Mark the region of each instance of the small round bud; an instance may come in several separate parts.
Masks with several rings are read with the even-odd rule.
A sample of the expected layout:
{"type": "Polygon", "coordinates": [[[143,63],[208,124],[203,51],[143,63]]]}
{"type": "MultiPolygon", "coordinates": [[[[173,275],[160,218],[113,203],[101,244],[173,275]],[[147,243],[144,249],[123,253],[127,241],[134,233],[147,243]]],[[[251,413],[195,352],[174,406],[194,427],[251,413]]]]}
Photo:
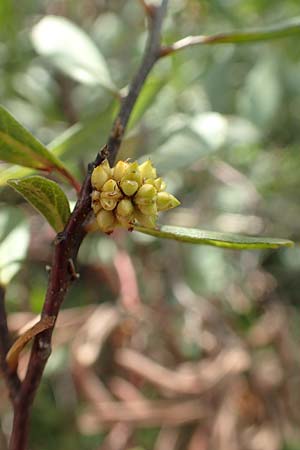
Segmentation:
{"type": "Polygon", "coordinates": [[[117,209],[116,211],[117,215],[124,217],[130,217],[132,214],[134,210],[133,204],[132,204],[131,200],[127,199],[122,199],[118,204],[117,209]]]}
{"type": "Polygon", "coordinates": [[[99,192],[95,190],[95,191],[92,192],[92,197],[91,195],[92,201],[92,207],[95,214],[96,214],[100,211],[101,207],[100,200],[100,192],[99,192]]]}
{"type": "Polygon", "coordinates": [[[157,205],[158,211],[164,211],[177,207],[180,203],[173,195],[166,192],[159,192],[157,195],[157,205]]]}
{"type": "Polygon", "coordinates": [[[139,184],[135,181],[125,179],[121,181],[120,186],[124,194],[129,197],[135,194],[139,187],[139,184]]]}
{"type": "Polygon", "coordinates": [[[107,210],[108,211],[112,211],[117,205],[118,200],[113,198],[101,198],[100,202],[103,209],[107,210]]]}
{"type": "Polygon", "coordinates": [[[141,186],[137,192],[134,198],[135,203],[140,205],[141,204],[150,204],[154,202],[156,198],[157,192],[155,188],[152,184],[146,183],[141,186]]]}
{"type": "Polygon", "coordinates": [[[164,191],[166,188],[166,184],[161,177],[154,179],[154,186],[156,187],[157,191],[164,191]]]}
{"type": "Polygon", "coordinates": [[[116,181],[120,182],[126,171],[128,169],[129,163],[119,160],[113,170],[113,176],[116,181]]]}
{"type": "Polygon", "coordinates": [[[115,226],[115,219],[114,215],[112,211],[108,211],[103,209],[97,215],[97,222],[101,231],[105,232],[106,233],[110,233],[114,230],[115,226]]]}
{"type": "Polygon", "coordinates": [[[156,224],[156,219],[158,218],[154,215],[151,216],[145,215],[137,211],[136,211],[134,215],[135,222],[138,224],[147,228],[155,228],[156,224]]]}
{"type": "Polygon", "coordinates": [[[141,174],[139,170],[139,167],[137,162],[132,162],[134,163],[128,163],[128,166],[121,180],[121,182],[127,180],[133,181],[137,182],[137,183],[139,187],[142,183],[142,178],[141,174]]]}
{"type": "Polygon", "coordinates": [[[102,193],[104,193],[108,195],[113,197],[117,197],[121,194],[116,181],[112,179],[110,179],[106,181],[102,188],[102,193]]]}
{"type": "Polygon", "coordinates": [[[156,169],[153,166],[151,161],[149,160],[147,160],[139,166],[139,169],[143,179],[155,179],[157,175],[156,173],[156,169]]]}
{"type": "Polygon", "coordinates": [[[91,180],[92,186],[96,189],[100,191],[104,184],[109,178],[109,176],[107,172],[103,167],[101,164],[94,169],[92,173],[91,180]]]}
{"type": "Polygon", "coordinates": [[[125,228],[129,230],[132,229],[133,225],[131,221],[131,219],[121,216],[117,214],[116,213],[116,218],[119,224],[120,225],[125,228]]]}
{"type": "Polygon", "coordinates": [[[116,190],[117,186],[117,184],[115,180],[111,179],[107,180],[109,181],[106,181],[102,188],[102,191],[105,192],[112,192],[112,193],[116,190]]]}
{"type": "Polygon", "coordinates": [[[155,202],[151,203],[153,204],[138,204],[137,206],[140,211],[145,215],[149,216],[154,215],[156,215],[158,210],[157,211],[157,206],[155,202]]]}

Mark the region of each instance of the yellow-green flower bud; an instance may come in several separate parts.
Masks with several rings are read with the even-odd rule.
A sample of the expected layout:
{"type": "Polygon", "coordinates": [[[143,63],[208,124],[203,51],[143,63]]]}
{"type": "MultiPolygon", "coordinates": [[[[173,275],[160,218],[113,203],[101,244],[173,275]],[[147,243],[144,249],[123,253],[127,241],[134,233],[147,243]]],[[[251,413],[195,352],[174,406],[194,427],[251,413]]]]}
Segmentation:
{"type": "Polygon", "coordinates": [[[156,173],[156,169],[153,166],[151,161],[149,160],[147,160],[139,166],[139,169],[143,179],[155,179],[157,175],[156,173]]]}
{"type": "Polygon", "coordinates": [[[147,228],[155,228],[156,224],[156,220],[157,218],[155,215],[151,216],[145,215],[136,211],[135,211],[134,215],[135,223],[136,223],[147,228]]]}
{"type": "Polygon", "coordinates": [[[112,211],[108,211],[103,209],[97,215],[97,222],[99,226],[100,230],[106,233],[110,233],[114,230],[116,222],[115,217],[112,211]]]}
{"type": "Polygon", "coordinates": [[[139,187],[139,184],[135,181],[125,179],[121,181],[120,186],[123,192],[126,196],[131,196],[135,194],[139,187]]]}
{"type": "Polygon", "coordinates": [[[118,186],[116,181],[112,179],[108,179],[110,180],[106,181],[102,188],[101,197],[102,198],[113,198],[117,200],[121,198],[122,198],[122,194],[118,186]]]}
{"type": "Polygon", "coordinates": [[[131,218],[124,217],[117,214],[116,213],[116,218],[119,224],[123,227],[129,230],[133,228],[133,225],[131,221],[131,218]]]}
{"type": "Polygon", "coordinates": [[[142,177],[140,172],[138,163],[136,161],[132,163],[128,163],[128,166],[124,173],[123,177],[122,177],[121,181],[128,180],[137,182],[139,186],[142,184],[142,177]]]}
{"type": "Polygon", "coordinates": [[[116,212],[117,214],[118,215],[122,217],[131,217],[133,213],[134,209],[134,207],[130,199],[122,199],[118,204],[116,212]]]}
{"type": "Polygon", "coordinates": [[[156,198],[157,192],[155,188],[152,184],[146,183],[141,186],[137,192],[134,198],[135,203],[139,205],[148,205],[154,202],[156,198]]]}
{"type": "Polygon", "coordinates": [[[150,204],[138,204],[137,206],[140,211],[145,215],[149,216],[154,215],[156,215],[158,210],[157,211],[157,206],[155,202],[154,202],[150,204]]]}
{"type": "Polygon", "coordinates": [[[156,203],[157,205],[158,211],[164,211],[177,207],[180,203],[172,194],[165,192],[159,192],[157,195],[157,199],[156,203]]]}
{"type": "Polygon", "coordinates": [[[125,173],[128,168],[129,164],[128,162],[123,161],[119,160],[113,170],[113,177],[116,181],[120,182],[125,173]]]}
{"type": "Polygon", "coordinates": [[[108,210],[106,211],[111,211],[117,206],[118,200],[113,198],[101,198],[100,202],[103,209],[108,210]]]}
{"type": "Polygon", "coordinates": [[[91,195],[92,201],[92,207],[95,214],[96,214],[100,211],[101,207],[100,200],[100,192],[99,192],[95,190],[95,191],[92,192],[92,197],[91,195]]]}
{"type": "Polygon", "coordinates": [[[166,185],[162,178],[157,177],[156,170],[149,159],[140,165],[136,162],[119,161],[114,168],[110,168],[108,161],[106,159],[102,164],[95,168],[92,174],[91,181],[94,189],[91,196],[92,208],[95,214],[99,228],[106,233],[111,233],[118,225],[131,230],[136,223],[149,228],[155,228],[158,211],[164,211],[178,206],[180,203],[174,196],[166,192],[165,193],[166,185]]]}
{"type": "Polygon", "coordinates": [[[154,179],[154,186],[156,187],[157,191],[164,191],[166,188],[166,184],[161,177],[154,179]]]}
{"type": "Polygon", "coordinates": [[[109,175],[106,170],[103,166],[103,164],[102,164],[94,168],[92,173],[91,180],[92,185],[95,189],[100,190],[103,186],[105,182],[109,179],[109,175]]]}

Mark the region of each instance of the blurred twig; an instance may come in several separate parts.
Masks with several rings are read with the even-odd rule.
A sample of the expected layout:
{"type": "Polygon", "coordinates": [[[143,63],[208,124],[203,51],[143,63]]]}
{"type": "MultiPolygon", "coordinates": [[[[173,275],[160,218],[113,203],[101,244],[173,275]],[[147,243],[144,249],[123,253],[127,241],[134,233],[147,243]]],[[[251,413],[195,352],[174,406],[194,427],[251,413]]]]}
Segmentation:
{"type": "Polygon", "coordinates": [[[131,259],[129,255],[126,251],[119,249],[114,259],[114,265],[116,269],[120,282],[120,300],[124,308],[130,312],[135,313],[141,307],[141,303],[139,293],[135,270],[131,259]]]}
{"type": "Polygon", "coordinates": [[[235,31],[227,33],[221,33],[209,36],[202,35],[196,36],[188,36],[176,42],[169,46],[166,46],[161,49],[161,57],[168,56],[176,52],[193,46],[200,45],[229,44],[245,44],[249,43],[275,39],[296,35],[300,33],[300,18],[294,18],[294,19],[275,25],[255,30],[243,31],[235,31]]]}
{"type": "Polygon", "coordinates": [[[248,354],[241,349],[224,350],[214,359],[196,365],[192,365],[188,368],[184,367],[177,367],[176,370],[171,370],[162,366],[154,361],[131,349],[124,349],[119,350],[116,354],[116,362],[123,367],[138,374],[155,385],[172,392],[190,394],[199,394],[210,389],[220,382],[227,376],[242,372],[249,367],[250,361],[248,354]]]}
{"type": "Polygon", "coordinates": [[[146,0],[140,0],[140,2],[145,11],[146,15],[150,18],[153,19],[155,12],[155,7],[147,2],[146,0]]]}

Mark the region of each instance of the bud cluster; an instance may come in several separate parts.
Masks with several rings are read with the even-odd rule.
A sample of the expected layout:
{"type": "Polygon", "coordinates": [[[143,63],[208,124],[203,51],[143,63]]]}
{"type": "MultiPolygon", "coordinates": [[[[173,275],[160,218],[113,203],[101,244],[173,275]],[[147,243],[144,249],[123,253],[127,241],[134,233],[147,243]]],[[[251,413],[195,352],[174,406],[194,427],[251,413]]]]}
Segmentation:
{"type": "Polygon", "coordinates": [[[117,226],[121,226],[129,230],[138,224],[148,228],[154,228],[156,223],[157,216],[159,211],[165,211],[181,204],[174,196],[165,191],[166,185],[162,178],[157,177],[156,170],[149,159],[140,165],[136,162],[119,161],[112,169],[106,159],[101,164],[94,169],[92,174],[91,181],[93,189],[92,196],[92,207],[95,214],[100,229],[106,233],[111,233],[117,226]]]}

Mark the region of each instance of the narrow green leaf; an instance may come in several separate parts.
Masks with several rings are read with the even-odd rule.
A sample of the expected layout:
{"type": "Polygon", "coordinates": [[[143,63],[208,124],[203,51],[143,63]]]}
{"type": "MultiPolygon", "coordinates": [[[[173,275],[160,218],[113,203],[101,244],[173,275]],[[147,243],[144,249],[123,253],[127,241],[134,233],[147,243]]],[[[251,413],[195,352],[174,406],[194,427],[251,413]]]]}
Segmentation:
{"type": "Polygon", "coordinates": [[[48,59],[56,68],[62,71],[72,78],[82,83],[94,85],[99,85],[115,93],[118,92],[112,81],[106,61],[100,51],[85,32],[70,21],[62,17],[49,15],[45,17],[33,28],[32,35],[32,42],[37,52],[48,59]]]}
{"type": "Polygon", "coordinates": [[[265,237],[253,237],[234,234],[210,231],[184,227],[168,226],[160,226],[155,229],[150,229],[138,226],[134,229],[145,234],[151,235],[160,238],[164,238],[176,240],[184,242],[202,245],[208,245],[225,248],[241,250],[246,249],[270,249],[268,248],[290,247],[294,245],[292,241],[281,239],[265,237]]]}
{"type": "Polygon", "coordinates": [[[141,162],[150,158],[162,174],[172,170],[182,169],[190,166],[195,162],[203,158],[208,158],[216,152],[225,147],[241,144],[254,143],[259,139],[259,133],[250,122],[237,116],[227,116],[214,112],[199,113],[192,119],[188,116],[183,121],[182,127],[168,137],[165,142],[161,145],[153,152],[140,158],[141,162]],[[238,132],[242,128],[243,133],[238,132]]]}
{"type": "MultiPolygon", "coordinates": [[[[253,42],[257,42],[287,37],[300,34],[300,16],[286,21],[284,21],[274,25],[264,27],[257,29],[241,31],[234,31],[226,33],[220,33],[213,35],[209,35],[189,36],[175,43],[171,47],[175,52],[191,46],[200,45],[231,44],[245,44],[253,42]]],[[[169,55],[168,51],[165,55],[169,55]]]]}
{"type": "Polygon", "coordinates": [[[57,183],[40,176],[31,176],[23,179],[8,180],[8,184],[24,197],[39,213],[43,215],[56,232],[62,231],[70,215],[70,209],[68,199],[57,183]]]}
{"type": "MultiPolygon", "coordinates": [[[[109,106],[104,111],[98,112],[81,122],[76,123],[66,130],[47,145],[54,157],[64,157],[72,152],[72,158],[77,155],[82,156],[83,151],[86,157],[88,156],[85,149],[89,148],[89,153],[92,158],[102,144],[99,140],[99,136],[107,136],[116,113],[116,109],[118,104],[114,99],[109,106]]],[[[33,170],[15,165],[6,168],[0,171],[0,188],[4,186],[10,178],[20,178],[31,175],[35,171],[33,170]]]]}
{"type": "Polygon", "coordinates": [[[40,142],[25,128],[4,108],[0,105],[0,160],[11,163],[40,170],[51,170],[55,168],[64,168],[63,163],[58,159],[40,142]]]}
{"type": "Polygon", "coordinates": [[[134,108],[132,112],[128,126],[128,130],[132,129],[140,120],[147,110],[151,105],[165,84],[166,84],[167,80],[166,78],[159,78],[152,75],[146,82],[138,98],[134,108]]]}
{"type": "Polygon", "coordinates": [[[143,156],[141,160],[150,158],[162,174],[172,170],[182,169],[190,166],[196,161],[204,157],[208,157],[222,147],[226,140],[228,132],[228,121],[223,115],[216,113],[210,112],[208,113],[200,114],[192,120],[188,117],[189,123],[183,123],[183,127],[174,133],[157,149],[150,154],[143,156]]]}
{"type": "Polygon", "coordinates": [[[300,33],[300,18],[296,16],[296,18],[273,25],[254,30],[239,31],[227,33],[220,34],[210,38],[210,42],[206,43],[244,43],[261,41],[266,40],[275,39],[295,35],[300,33]]]}

